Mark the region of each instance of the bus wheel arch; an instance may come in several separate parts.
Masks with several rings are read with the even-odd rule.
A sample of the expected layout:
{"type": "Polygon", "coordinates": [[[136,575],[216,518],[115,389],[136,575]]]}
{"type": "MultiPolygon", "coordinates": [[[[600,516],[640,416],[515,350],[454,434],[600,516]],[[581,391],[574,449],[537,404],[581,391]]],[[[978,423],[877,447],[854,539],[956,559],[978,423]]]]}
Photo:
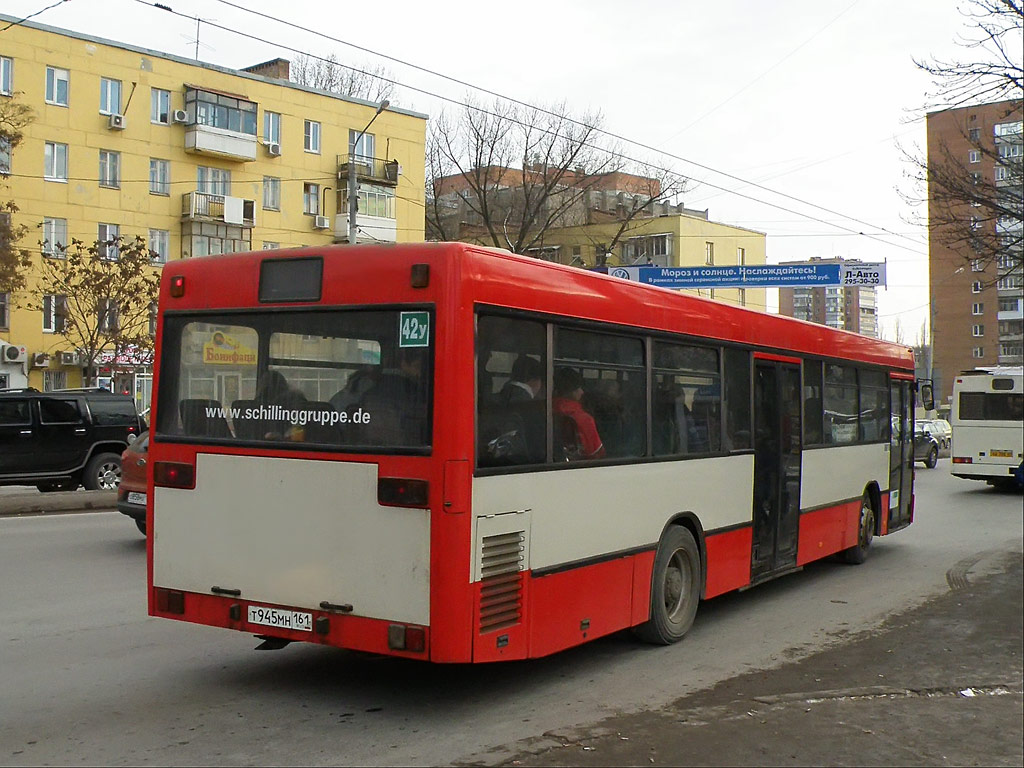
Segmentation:
{"type": "Polygon", "coordinates": [[[692,528],[693,522],[687,525],[687,517],[682,517],[665,527],[656,552],[651,577],[650,614],[647,621],[634,628],[634,632],[640,639],[653,644],[667,645],[680,641],[693,624],[703,590],[703,559],[698,539],[692,528]]]}
{"type": "Polygon", "coordinates": [[[860,564],[866,561],[872,541],[878,530],[879,518],[878,510],[880,506],[872,492],[873,483],[866,488],[860,503],[860,512],[858,518],[858,524],[857,543],[841,553],[842,560],[849,564],[860,564]]]}

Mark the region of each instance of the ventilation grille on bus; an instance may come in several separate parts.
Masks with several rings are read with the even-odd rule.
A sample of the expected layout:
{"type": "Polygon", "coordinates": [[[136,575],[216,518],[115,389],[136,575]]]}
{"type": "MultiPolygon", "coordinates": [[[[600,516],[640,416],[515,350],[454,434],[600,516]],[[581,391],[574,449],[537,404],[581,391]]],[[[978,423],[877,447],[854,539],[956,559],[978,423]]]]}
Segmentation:
{"type": "Polygon", "coordinates": [[[522,611],[522,574],[525,534],[524,530],[483,537],[481,551],[481,586],[480,633],[489,632],[519,623],[522,611]]]}

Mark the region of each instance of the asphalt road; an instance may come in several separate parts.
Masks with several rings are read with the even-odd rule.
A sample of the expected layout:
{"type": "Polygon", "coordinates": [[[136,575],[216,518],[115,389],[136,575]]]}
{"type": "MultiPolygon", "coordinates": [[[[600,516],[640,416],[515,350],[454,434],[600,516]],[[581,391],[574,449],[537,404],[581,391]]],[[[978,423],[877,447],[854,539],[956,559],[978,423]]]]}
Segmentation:
{"type": "Polygon", "coordinates": [[[441,667],[296,644],[276,652],[253,653],[254,639],[244,634],[147,618],[145,614],[145,548],[131,521],[115,512],[0,519],[0,764],[265,764],[424,765],[479,760],[501,762],[544,733],[572,728],[626,713],[654,710],[749,671],[777,667],[847,641],[862,630],[881,626],[886,618],[948,592],[959,573],[980,581],[1022,550],[1021,497],[950,477],[946,460],[934,471],[918,471],[917,520],[908,530],[875,541],[868,563],[855,567],[824,563],[743,593],[727,595],[702,606],[691,634],[679,645],[661,649],[637,644],[626,632],[543,660],[481,667],[441,667]]]}

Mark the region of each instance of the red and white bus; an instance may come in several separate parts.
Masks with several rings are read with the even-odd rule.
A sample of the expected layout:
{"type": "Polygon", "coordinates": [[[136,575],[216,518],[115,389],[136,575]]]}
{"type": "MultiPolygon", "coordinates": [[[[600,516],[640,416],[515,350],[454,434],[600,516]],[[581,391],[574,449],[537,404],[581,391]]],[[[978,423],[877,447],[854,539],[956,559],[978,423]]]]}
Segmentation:
{"type": "Polygon", "coordinates": [[[914,361],[910,348],[499,251],[452,243],[295,249],[191,259],[166,265],[160,297],[148,515],[149,610],[152,615],[255,633],[270,647],[301,641],[440,662],[479,662],[540,657],[629,627],[652,642],[673,643],[689,629],[700,600],[763,582],[835,553],[860,563],[875,536],[905,528],[913,518],[914,361]]]}

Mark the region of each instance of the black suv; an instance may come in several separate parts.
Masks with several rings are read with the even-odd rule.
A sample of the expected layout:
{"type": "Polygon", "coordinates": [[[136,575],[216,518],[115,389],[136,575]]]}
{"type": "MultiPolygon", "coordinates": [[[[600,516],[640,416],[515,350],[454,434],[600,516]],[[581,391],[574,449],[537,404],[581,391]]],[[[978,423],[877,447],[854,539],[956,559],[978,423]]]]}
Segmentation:
{"type": "Polygon", "coordinates": [[[105,389],[77,389],[42,392],[29,388],[0,390],[0,485],[35,485],[41,491],[75,490],[80,484],[91,490],[117,488],[121,475],[121,452],[146,429],[131,397],[112,393],[105,389]]]}

